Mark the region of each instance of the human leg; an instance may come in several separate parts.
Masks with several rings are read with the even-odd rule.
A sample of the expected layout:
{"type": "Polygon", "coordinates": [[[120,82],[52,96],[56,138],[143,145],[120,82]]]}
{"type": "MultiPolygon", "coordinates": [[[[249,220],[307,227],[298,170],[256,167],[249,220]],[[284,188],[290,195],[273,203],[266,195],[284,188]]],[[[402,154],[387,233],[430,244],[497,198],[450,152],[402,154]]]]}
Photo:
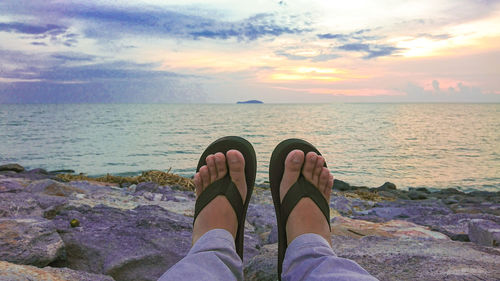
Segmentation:
{"type": "Polygon", "coordinates": [[[279,268],[282,280],[377,280],[353,261],[337,257],[331,247],[328,203],[330,200],[331,188],[333,184],[333,177],[326,167],[324,159],[313,146],[303,140],[288,140],[277,146],[273,153],[270,170],[271,186],[278,219],[279,233],[281,224],[281,238],[279,247],[280,255],[279,262],[283,261],[279,268]],[[274,168],[281,164],[282,168],[274,168]],[[282,172],[282,176],[276,174],[282,172]],[[290,195],[287,193],[292,190],[290,195]]]}
{"type": "Polygon", "coordinates": [[[227,137],[218,140],[210,145],[201,157],[194,180],[196,188],[197,200],[195,208],[195,219],[193,227],[193,246],[188,255],[165,273],[160,280],[179,280],[180,276],[184,280],[242,280],[243,276],[242,272],[243,238],[245,216],[255,179],[255,171],[256,165],[255,154],[250,144],[246,141],[237,137],[227,137]]]}
{"type": "Polygon", "coordinates": [[[192,280],[208,281],[217,280],[243,280],[243,272],[242,261],[236,252],[233,235],[225,229],[212,229],[200,237],[190,250],[188,254],[180,261],[173,266],[160,277],[159,281],[173,280],[177,281],[192,280]]]}

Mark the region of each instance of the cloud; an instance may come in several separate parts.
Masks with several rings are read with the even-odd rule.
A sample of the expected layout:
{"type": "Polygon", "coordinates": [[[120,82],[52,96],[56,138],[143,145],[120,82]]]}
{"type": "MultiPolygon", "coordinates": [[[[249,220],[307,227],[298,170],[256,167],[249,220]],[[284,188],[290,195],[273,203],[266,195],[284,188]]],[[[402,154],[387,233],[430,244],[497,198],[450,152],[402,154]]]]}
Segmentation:
{"type": "Polygon", "coordinates": [[[371,43],[375,40],[381,39],[383,37],[376,35],[368,35],[373,29],[362,29],[349,33],[342,34],[340,33],[331,33],[317,34],[318,39],[325,39],[334,40],[342,44],[335,49],[350,52],[361,52],[366,54],[362,57],[366,60],[384,56],[389,56],[394,54],[401,49],[388,45],[381,44],[377,44],[371,43]]]}
{"type": "Polygon", "coordinates": [[[204,77],[159,70],[160,63],[137,63],[132,61],[114,60],[106,56],[99,56],[87,54],[83,52],[38,52],[32,53],[16,50],[5,50],[0,48],[0,104],[7,103],[142,103],[208,102],[207,96],[201,84],[205,81],[204,77]]]}
{"type": "Polygon", "coordinates": [[[97,57],[84,54],[72,53],[66,54],[55,54],[50,56],[52,60],[40,58],[37,59],[45,62],[45,64],[31,65],[23,67],[19,67],[10,71],[2,71],[2,77],[7,78],[17,78],[41,80],[50,83],[86,83],[98,81],[109,81],[113,80],[118,81],[128,81],[144,79],[163,78],[175,78],[196,77],[160,70],[154,70],[157,64],[141,64],[124,61],[118,61],[95,63],[88,64],[88,62],[93,62],[97,57]],[[86,64],[80,65],[74,65],[74,62],[86,64]]]}
{"type": "Polygon", "coordinates": [[[275,52],[276,55],[285,57],[290,60],[300,61],[303,60],[308,60],[314,62],[322,62],[332,60],[341,57],[337,54],[331,53],[323,53],[318,55],[310,56],[299,55],[293,54],[283,50],[280,50],[275,52]]]}
{"type": "Polygon", "coordinates": [[[421,37],[430,39],[435,40],[445,40],[451,38],[451,35],[449,34],[436,34],[436,35],[428,33],[421,33],[417,35],[417,37],[421,37]]]}
{"type": "Polygon", "coordinates": [[[346,44],[338,47],[338,49],[346,51],[355,52],[363,52],[367,54],[362,58],[366,59],[371,59],[384,56],[389,56],[395,54],[402,49],[387,45],[366,44],[362,43],[349,43],[351,44],[346,44]]]}
{"type": "Polygon", "coordinates": [[[25,34],[36,35],[47,34],[56,35],[60,34],[65,33],[67,28],[63,26],[51,24],[43,25],[38,25],[28,24],[17,22],[10,22],[8,23],[0,23],[0,31],[19,33],[25,34]]]}
{"type": "Polygon", "coordinates": [[[342,42],[353,41],[357,41],[376,40],[381,38],[380,36],[372,35],[363,35],[372,31],[372,29],[361,29],[350,33],[329,33],[317,34],[316,36],[320,39],[333,39],[342,42]]]}
{"type": "Polygon", "coordinates": [[[32,42],[29,44],[36,46],[47,46],[47,44],[43,42],[32,42]]]}
{"type": "Polygon", "coordinates": [[[45,81],[31,82],[18,82],[5,85],[0,84],[0,104],[53,103],[154,103],[207,102],[206,95],[197,81],[186,81],[171,79],[154,79],[144,79],[129,81],[125,80],[121,81],[95,81],[88,83],[54,83],[45,81]]]}
{"type": "Polygon", "coordinates": [[[260,14],[236,23],[226,22],[206,22],[206,25],[198,27],[199,31],[196,30],[192,31],[189,30],[185,32],[190,35],[195,39],[202,38],[200,37],[215,39],[223,39],[236,38],[240,40],[255,40],[261,37],[268,36],[277,37],[284,34],[299,34],[305,31],[298,28],[291,28],[278,25],[274,22],[272,14],[260,14]]]}
{"type": "MultiPolygon", "coordinates": [[[[189,14],[173,10],[175,8],[139,6],[133,8],[87,3],[75,3],[46,1],[44,5],[28,2],[22,2],[26,7],[14,9],[19,13],[26,13],[32,16],[37,16],[41,22],[44,18],[54,18],[60,21],[73,22],[78,21],[83,24],[83,32],[86,37],[103,39],[107,41],[111,39],[124,37],[128,34],[143,36],[151,35],[196,40],[203,38],[225,40],[233,38],[244,41],[250,41],[265,37],[276,37],[285,34],[300,34],[306,30],[299,27],[300,23],[293,24],[287,19],[281,19],[276,15],[272,13],[257,14],[242,20],[234,21],[226,21],[216,18],[202,16],[191,9],[189,14]]],[[[59,25],[33,26],[17,23],[4,25],[4,29],[44,33],[44,30],[54,28],[63,28],[59,25]]],[[[75,42],[65,41],[67,45],[75,42]]]]}
{"type": "Polygon", "coordinates": [[[59,60],[66,61],[93,61],[96,57],[96,56],[84,54],[82,53],[55,53],[57,54],[52,54],[51,57],[59,60]]]}
{"type": "Polygon", "coordinates": [[[129,62],[120,62],[105,63],[77,66],[62,66],[44,70],[40,72],[38,78],[55,82],[78,81],[83,81],[88,82],[92,81],[115,80],[133,80],[153,78],[157,78],[180,77],[184,75],[166,71],[149,70],[154,65],[137,64],[129,62]]]}
{"type": "Polygon", "coordinates": [[[500,102],[500,95],[493,93],[485,93],[478,87],[471,86],[467,85],[462,82],[458,82],[455,86],[451,86],[446,89],[441,89],[439,81],[433,79],[432,84],[432,90],[426,90],[425,88],[413,83],[408,83],[406,87],[401,91],[406,93],[405,101],[418,102],[500,102]]]}
{"type": "Polygon", "coordinates": [[[402,49],[394,47],[393,46],[381,45],[371,45],[369,51],[368,49],[368,54],[363,57],[365,59],[370,59],[385,56],[390,56],[396,53],[402,49]]]}
{"type": "Polygon", "coordinates": [[[1,72],[0,82],[4,78],[16,77],[18,81],[4,83],[0,83],[0,103],[105,103],[116,102],[135,103],[178,102],[206,102],[206,97],[199,83],[201,77],[181,74],[167,71],[155,70],[156,64],[139,64],[131,62],[121,61],[102,63],[87,63],[96,61],[97,57],[74,53],[69,53],[64,55],[51,55],[52,60],[46,60],[46,64],[35,67],[31,66],[1,72]],[[85,65],[71,65],[74,63],[86,63],[85,65]]]}
{"type": "Polygon", "coordinates": [[[317,37],[321,39],[336,39],[340,40],[345,41],[349,39],[349,36],[345,34],[338,34],[326,33],[324,34],[317,34],[317,37]]]}
{"type": "MultiPolygon", "coordinates": [[[[71,47],[78,43],[77,39],[78,35],[73,33],[67,33],[69,28],[65,26],[53,24],[30,24],[18,22],[0,22],[0,31],[8,32],[12,33],[21,34],[25,37],[32,39],[37,40],[49,39],[49,42],[57,44],[62,44],[66,46],[71,47]]],[[[29,44],[39,46],[48,46],[47,42],[36,41],[29,44]]]]}
{"type": "Polygon", "coordinates": [[[438,92],[440,91],[439,84],[440,83],[436,80],[433,80],[432,83],[433,89],[438,92]]]}
{"type": "Polygon", "coordinates": [[[347,51],[369,51],[370,49],[370,45],[366,44],[358,43],[353,43],[351,44],[346,44],[339,47],[337,48],[339,49],[347,51]]]}

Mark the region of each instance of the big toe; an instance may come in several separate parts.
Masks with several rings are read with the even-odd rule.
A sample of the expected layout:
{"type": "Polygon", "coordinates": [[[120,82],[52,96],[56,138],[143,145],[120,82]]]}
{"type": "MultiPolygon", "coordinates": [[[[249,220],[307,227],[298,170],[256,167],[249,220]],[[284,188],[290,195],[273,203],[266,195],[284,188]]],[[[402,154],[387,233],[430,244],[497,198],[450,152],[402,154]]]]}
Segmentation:
{"type": "Polygon", "coordinates": [[[244,201],[246,196],[246,192],[247,186],[246,187],[245,166],[245,161],[244,157],[240,151],[236,150],[229,150],[226,154],[229,172],[231,179],[235,184],[240,192],[244,201]]]}
{"type": "Polygon", "coordinates": [[[280,200],[282,200],[291,186],[295,183],[300,175],[302,167],[304,160],[304,152],[300,150],[292,150],[287,156],[285,163],[285,168],[280,186],[280,200]]]}

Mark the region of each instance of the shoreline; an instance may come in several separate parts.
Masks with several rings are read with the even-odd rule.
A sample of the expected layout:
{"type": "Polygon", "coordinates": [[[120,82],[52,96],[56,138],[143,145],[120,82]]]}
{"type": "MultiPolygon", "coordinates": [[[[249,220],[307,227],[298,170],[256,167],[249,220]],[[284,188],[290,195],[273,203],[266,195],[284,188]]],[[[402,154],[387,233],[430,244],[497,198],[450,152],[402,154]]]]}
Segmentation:
{"type": "MultiPolygon", "coordinates": [[[[14,163],[0,165],[0,176],[2,173],[17,172],[14,175],[29,177],[30,174],[34,175],[37,174],[49,175],[54,178],[64,181],[86,180],[113,183],[117,183],[122,187],[126,187],[132,184],[136,184],[149,181],[160,184],[178,184],[182,182],[181,186],[188,189],[194,190],[194,183],[190,177],[170,172],[171,168],[165,172],[158,170],[152,170],[113,174],[107,173],[96,175],[88,175],[84,173],[78,173],[70,169],[66,169],[50,171],[40,168],[26,169],[19,164],[14,163]]],[[[391,182],[387,181],[383,184],[377,187],[370,187],[363,185],[354,185],[339,179],[335,178],[332,190],[345,191],[352,191],[359,190],[373,192],[378,192],[382,191],[391,193],[388,197],[399,197],[403,199],[423,197],[420,199],[425,199],[423,194],[457,194],[467,196],[467,195],[476,196],[480,194],[484,196],[500,196],[500,190],[496,191],[484,190],[464,190],[459,187],[449,187],[445,188],[431,187],[409,187],[401,189],[391,182]]],[[[269,188],[269,181],[255,182],[255,187],[269,188]]]]}
{"type": "MultiPolygon", "coordinates": [[[[174,174],[155,171],[146,172],[136,177],[112,177],[92,178],[81,175],[48,172],[42,169],[25,170],[20,165],[0,166],[0,280],[5,271],[12,279],[21,278],[37,280],[34,271],[75,280],[90,280],[74,276],[92,276],[91,280],[154,280],[184,256],[191,247],[192,220],[195,201],[191,180],[174,174]]],[[[434,192],[424,188],[401,190],[389,182],[375,188],[353,186],[337,180],[330,199],[333,249],[338,256],[354,260],[380,280],[461,280],[475,278],[491,280],[500,275],[500,192],[479,191],[467,193],[454,189],[445,189],[434,192]]],[[[245,229],[245,280],[276,280],[277,229],[270,190],[264,186],[256,185],[250,204],[245,229]]]]}

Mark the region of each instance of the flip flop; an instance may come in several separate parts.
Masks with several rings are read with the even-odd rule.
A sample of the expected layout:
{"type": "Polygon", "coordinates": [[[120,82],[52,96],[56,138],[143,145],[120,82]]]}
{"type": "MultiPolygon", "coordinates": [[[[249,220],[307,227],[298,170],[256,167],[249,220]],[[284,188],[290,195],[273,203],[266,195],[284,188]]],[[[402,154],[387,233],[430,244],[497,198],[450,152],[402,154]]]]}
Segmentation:
{"type": "MultiPolygon", "coordinates": [[[[318,189],[311,183],[305,179],[301,173],[296,183],[293,184],[283,199],[283,203],[280,202],[280,185],[283,175],[285,167],[285,159],[290,152],[297,149],[303,151],[305,156],[310,150],[320,155],[322,154],[311,144],[301,139],[288,139],[277,145],[272,154],[270,162],[269,173],[269,177],[272,196],[276,214],[278,229],[278,276],[281,281],[282,265],[287,246],[286,223],[289,215],[301,198],[308,197],[318,206],[330,226],[330,212],[328,203],[318,189]]],[[[324,166],[326,167],[326,162],[324,166]]]]}
{"type": "Polygon", "coordinates": [[[236,186],[231,180],[228,169],[226,176],[210,184],[200,195],[197,199],[195,205],[195,212],[193,224],[201,210],[219,195],[224,195],[232,206],[236,214],[238,223],[238,228],[235,240],[236,251],[243,261],[243,246],[245,219],[247,210],[254,186],[256,174],[256,156],[252,145],[246,140],[240,137],[233,136],[229,136],[218,139],[208,146],[201,156],[197,166],[197,173],[202,166],[206,165],[206,156],[220,152],[226,155],[227,151],[232,150],[238,150],[244,156],[245,162],[245,173],[247,188],[247,195],[244,203],[236,186]]]}

